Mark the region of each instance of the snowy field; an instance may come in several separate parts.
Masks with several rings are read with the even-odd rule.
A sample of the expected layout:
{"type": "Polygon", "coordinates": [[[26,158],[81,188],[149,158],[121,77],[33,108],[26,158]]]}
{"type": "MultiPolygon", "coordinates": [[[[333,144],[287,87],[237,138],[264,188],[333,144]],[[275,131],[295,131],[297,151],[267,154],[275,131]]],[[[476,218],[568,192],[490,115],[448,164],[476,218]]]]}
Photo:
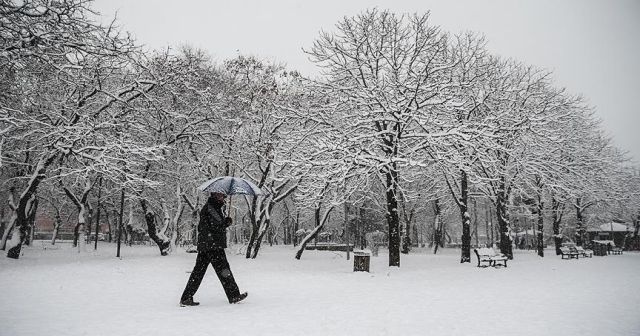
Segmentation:
{"type": "Polygon", "coordinates": [[[629,252],[619,255],[576,260],[562,260],[548,249],[545,259],[538,258],[533,252],[519,251],[506,268],[477,268],[474,254],[472,264],[459,264],[458,250],[446,249],[436,256],[420,251],[401,257],[401,268],[389,269],[386,253],[372,259],[371,273],[352,272],[353,260],[346,260],[346,253],[306,251],[300,261],[294,259],[293,247],[263,247],[259,259],[247,260],[234,247],[227,250],[231,266],[241,290],[250,292],[248,299],[237,305],[229,305],[211,267],[194,299],[202,304],[197,307],[178,307],[178,301],[196,257],[182,251],[162,258],[156,248],[148,246],[122,247],[122,259],[115,258],[115,245],[101,243],[98,251],[79,254],[67,244],[59,244],[59,250],[44,249],[39,241],[34,246],[26,248],[20,260],[0,259],[0,336],[127,335],[209,335],[569,335],[640,335],[640,254],[629,252]]]}

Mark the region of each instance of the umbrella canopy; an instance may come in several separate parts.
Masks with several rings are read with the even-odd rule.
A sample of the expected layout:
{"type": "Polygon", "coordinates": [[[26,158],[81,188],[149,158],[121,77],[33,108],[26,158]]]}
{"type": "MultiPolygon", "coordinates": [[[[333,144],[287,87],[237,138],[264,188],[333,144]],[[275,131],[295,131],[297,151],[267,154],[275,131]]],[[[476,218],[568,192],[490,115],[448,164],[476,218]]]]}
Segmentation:
{"type": "Polygon", "coordinates": [[[253,183],[242,178],[229,176],[222,176],[210,180],[200,185],[198,189],[205,192],[218,193],[223,193],[229,195],[238,194],[253,195],[253,196],[266,194],[253,183]]]}

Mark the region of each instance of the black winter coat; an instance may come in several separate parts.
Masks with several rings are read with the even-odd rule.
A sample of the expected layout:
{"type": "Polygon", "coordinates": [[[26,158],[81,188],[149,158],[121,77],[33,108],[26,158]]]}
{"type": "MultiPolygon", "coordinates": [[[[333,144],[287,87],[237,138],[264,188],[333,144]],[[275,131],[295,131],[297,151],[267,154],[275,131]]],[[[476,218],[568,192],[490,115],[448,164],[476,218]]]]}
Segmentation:
{"type": "Polygon", "coordinates": [[[226,229],[231,223],[230,219],[223,216],[220,206],[219,208],[208,202],[202,209],[200,213],[200,220],[198,226],[198,239],[197,250],[198,252],[209,251],[218,248],[226,248],[227,246],[226,229]]]}

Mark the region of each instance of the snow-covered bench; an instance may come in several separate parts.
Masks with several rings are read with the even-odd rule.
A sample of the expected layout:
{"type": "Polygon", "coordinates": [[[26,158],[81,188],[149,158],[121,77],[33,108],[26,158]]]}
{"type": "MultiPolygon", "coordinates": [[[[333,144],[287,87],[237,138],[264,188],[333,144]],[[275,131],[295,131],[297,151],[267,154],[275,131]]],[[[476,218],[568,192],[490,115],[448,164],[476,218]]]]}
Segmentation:
{"type": "Polygon", "coordinates": [[[574,258],[578,259],[579,258],[579,254],[578,250],[575,247],[563,246],[561,248],[560,246],[561,255],[561,259],[570,259],[574,258]]]}
{"type": "Polygon", "coordinates": [[[585,249],[581,246],[577,246],[575,247],[577,252],[580,256],[591,258],[593,255],[593,251],[588,249],[585,249]]]}
{"type": "Polygon", "coordinates": [[[504,254],[496,252],[493,248],[487,248],[483,248],[473,249],[476,255],[478,260],[478,267],[497,266],[499,262],[507,268],[507,262],[508,258],[504,254]],[[488,265],[483,265],[484,262],[488,265]]]}
{"type": "Polygon", "coordinates": [[[616,255],[621,255],[623,251],[622,248],[618,247],[615,247],[615,246],[611,248],[610,253],[616,255]]]}

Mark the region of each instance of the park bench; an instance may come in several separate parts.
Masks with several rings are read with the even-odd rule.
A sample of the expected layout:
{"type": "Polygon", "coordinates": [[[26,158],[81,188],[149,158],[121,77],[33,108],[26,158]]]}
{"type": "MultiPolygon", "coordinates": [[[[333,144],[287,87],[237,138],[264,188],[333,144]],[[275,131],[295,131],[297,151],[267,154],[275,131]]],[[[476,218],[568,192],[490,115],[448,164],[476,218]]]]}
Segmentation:
{"type": "Polygon", "coordinates": [[[504,254],[496,252],[493,248],[484,248],[474,249],[476,255],[478,260],[478,267],[482,267],[493,266],[495,267],[499,265],[498,263],[502,263],[507,268],[507,262],[508,258],[504,254]],[[488,265],[484,265],[485,262],[488,265]]]}
{"type": "Polygon", "coordinates": [[[562,246],[561,248],[560,246],[561,254],[561,259],[570,259],[574,258],[578,259],[579,257],[579,253],[577,249],[573,246],[562,246]]]}
{"type": "Polygon", "coordinates": [[[621,255],[623,251],[622,248],[618,247],[615,247],[615,246],[611,248],[610,253],[616,255],[621,255]]]}
{"type": "Polygon", "coordinates": [[[579,255],[581,256],[590,258],[593,257],[593,251],[588,249],[585,250],[582,246],[577,246],[575,247],[578,254],[579,255]]]}

